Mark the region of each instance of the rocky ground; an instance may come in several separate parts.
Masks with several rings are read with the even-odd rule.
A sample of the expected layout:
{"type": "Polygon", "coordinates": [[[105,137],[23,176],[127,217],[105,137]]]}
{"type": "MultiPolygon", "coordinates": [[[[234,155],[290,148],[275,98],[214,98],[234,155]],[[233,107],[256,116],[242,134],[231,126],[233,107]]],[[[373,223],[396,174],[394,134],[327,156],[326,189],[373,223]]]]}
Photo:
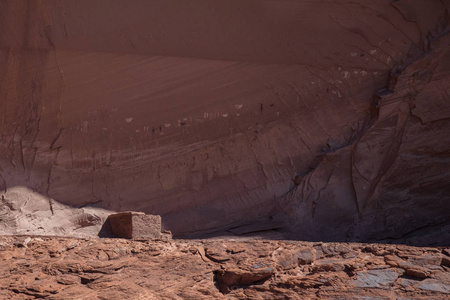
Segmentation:
{"type": "Polygon", "coordinates": [[[314,298],[331,299],[441,299],[450,298],[450,248],[422,248],[400,245],[341,243],[310,243],[295,241],[235,240],[226,239],[196,240],[139,241],[120,239],[83,239],[52,237],[20,236],[1,236],[0,244],[0,298],[5,299],[203,299],[306,299],[314,298]]]}

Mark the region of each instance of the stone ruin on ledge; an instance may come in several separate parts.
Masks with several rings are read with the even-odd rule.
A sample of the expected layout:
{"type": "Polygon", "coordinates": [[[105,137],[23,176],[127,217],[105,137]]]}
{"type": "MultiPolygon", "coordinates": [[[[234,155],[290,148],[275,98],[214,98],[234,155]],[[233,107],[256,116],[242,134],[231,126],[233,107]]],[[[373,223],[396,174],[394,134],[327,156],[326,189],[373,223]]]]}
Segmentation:
{"type": "Polygon", "coordinates": [[[115,214],[107,216],[110,223],[112,232],[116,238],[122,238],[142,240],[149,239],[161,239],[162,236],[161,231],[161,216],[157,215],[152,215],[146,214],[142,212],[123,212],[115,214]]]}

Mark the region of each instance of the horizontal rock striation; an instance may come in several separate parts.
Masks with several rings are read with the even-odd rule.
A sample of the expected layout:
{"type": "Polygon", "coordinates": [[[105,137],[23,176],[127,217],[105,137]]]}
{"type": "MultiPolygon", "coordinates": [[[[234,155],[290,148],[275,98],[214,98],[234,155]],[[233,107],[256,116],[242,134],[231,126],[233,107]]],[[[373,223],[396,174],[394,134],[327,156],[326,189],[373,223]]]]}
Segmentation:
{"type": "MultiPolygon", "coordinates": [[[[0,1],[0,38],[0,187],[4,196],[1,209],[9,211],[4,233],[27,231],[43,234],[71,233],[77,226],[41,226],[65,209],[95,220],[104,220],[104,213],[88,213],[78,211],[87,207],[121,211],[129,210],[161,215],[164,228],[185,237],[225,234],[260,234],[270,232],[271,236],[319,240],[388,240],[430,244],[448,243],[449,219],[449,90],[448,1],[334,1],[201,1],[159,0],[66,1],[0,1]],[[39,201],[39,208],[27,210],[34,201],[39,201]]],[[[101,221],[81,224],[98,227],[101,221]]]]}
{"type": "Polygon", "coordinates": [[[322,155],[317,166],[298,180],[298,185],[283,200],[291,214],[295,210],[295,219],[299,219],[297,226],[301,228],[301,236],[319,236],[325,239],[332,239],[337,234],[347,232],[348,237],[369,241],[389,240],[408,241],[418,244],[447,244],[450,237],[450,186],[446,183],[450,182],[450,134],[450,105],[447,84],[449,80],[450,36],[446,35],[431,42],[426,52],[416,54],[412,62],[397,66],[391,72],[389,86],[377,93],[375,97],[372,121],[354,143],[338,149],[331,149],[322,155]]]}

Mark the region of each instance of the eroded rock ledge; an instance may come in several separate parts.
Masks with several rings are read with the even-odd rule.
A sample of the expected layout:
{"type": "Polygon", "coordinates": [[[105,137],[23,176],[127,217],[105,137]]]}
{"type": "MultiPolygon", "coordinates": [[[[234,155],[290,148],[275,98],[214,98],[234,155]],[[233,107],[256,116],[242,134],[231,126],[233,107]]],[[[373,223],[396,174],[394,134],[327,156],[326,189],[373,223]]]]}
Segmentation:
{"type": "Polygon", "coordinates": [[[343,243],[314,243],[279,241],[235,240],[184,240],[162,241],[136,241],[120,239],[83,239],[24,236],[9,237],[1,236],[0,241],[0,297],[6,299],[32,299],[36,298],[57,299],[209,299],[296,299],[315,298],[350,299],[368,297],[380,299],[443,299],[450,296],[450,248],[421,248],[399,245],[343,243]]]}

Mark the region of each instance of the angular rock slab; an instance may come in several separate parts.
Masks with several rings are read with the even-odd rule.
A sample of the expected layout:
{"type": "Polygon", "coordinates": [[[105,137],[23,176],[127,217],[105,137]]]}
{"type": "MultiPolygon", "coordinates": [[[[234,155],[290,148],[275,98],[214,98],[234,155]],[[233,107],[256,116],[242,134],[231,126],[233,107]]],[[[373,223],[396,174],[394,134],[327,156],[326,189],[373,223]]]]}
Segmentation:
{"type": "Polygon", "coordinates": [[[123,212],[120,213],[109,215],[108,219],[111,225],[111,229],[115,237],[119,238],[136,239],[161,239],[161,216],[157,215],[151,215],[140,212],[123,212]]]}
{"type": "Polygon", "coordinates": [[[357,279],[355,282],[355,287],[366,288],[376,288],[387,289],[391,287],[395,282],[399,276],[399,275],[395,270],[391,269],[380,269],[378,270],[372,270],[357,272],[357,279]]]}

